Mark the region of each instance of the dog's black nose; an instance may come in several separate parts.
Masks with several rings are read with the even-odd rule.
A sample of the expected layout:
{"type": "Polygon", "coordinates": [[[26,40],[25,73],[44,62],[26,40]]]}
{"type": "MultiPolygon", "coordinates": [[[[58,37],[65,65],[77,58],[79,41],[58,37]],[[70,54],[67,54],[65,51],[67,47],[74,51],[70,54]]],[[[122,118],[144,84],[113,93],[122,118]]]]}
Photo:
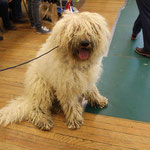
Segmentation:
{"type": "Polygon", "coordinates": [[[83,40],[80,42],[81,46],[87,47],[88,45],[89,47],[90,42],[87,40],[83,40]]]}

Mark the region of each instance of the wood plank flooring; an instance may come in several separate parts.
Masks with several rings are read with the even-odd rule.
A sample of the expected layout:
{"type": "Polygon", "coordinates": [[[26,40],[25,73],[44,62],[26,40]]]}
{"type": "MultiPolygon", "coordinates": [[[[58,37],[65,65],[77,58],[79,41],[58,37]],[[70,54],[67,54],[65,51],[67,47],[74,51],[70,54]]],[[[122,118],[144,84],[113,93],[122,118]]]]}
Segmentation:
{"type": "MultiPolygon", "coordinates": [[[[53,117],[55,124],[54,128],[49,132],[45,132],[35,128],[32,124],[25,121],[24,122],[10,125],[4,128],[5,127],[0,126],[0,150],[128,150],[126,149],[150,150],[150,123],[138,122],[129,120],[98,115],[86,113],[83,114],[85,119],[84,124],[80,129],[76,130],[69,130],[66,125],[64,116],[61,114],[53,115],[53,117]]],[[[39,35],[35,33],[34,29],[30,29],[29,23],[25,24],[17,25],[18,30],[14,31],[10,31],[4,34],[4,40],[0,42],[0,69],[5,68],[10,66],[15,65],[33,58],[38,50],[45,41],[48,35],[39,35]]],[[[23,93],[23,82],[25,73],[28,65],[26,65],[18,68],[3,72],[0,72],[0,108],[6,105],[6,104],[10,99],[20,95],[23,93]]],[[[114,23],[118,13],[120,7],[124,5],[124,0],[84,0],[82,5],[79,11],[89,11],[101,13],[106,19],[111,30],[114,23]]],[[[50,25],[46,24],[51,28],[51,23],[50,25]]]]}

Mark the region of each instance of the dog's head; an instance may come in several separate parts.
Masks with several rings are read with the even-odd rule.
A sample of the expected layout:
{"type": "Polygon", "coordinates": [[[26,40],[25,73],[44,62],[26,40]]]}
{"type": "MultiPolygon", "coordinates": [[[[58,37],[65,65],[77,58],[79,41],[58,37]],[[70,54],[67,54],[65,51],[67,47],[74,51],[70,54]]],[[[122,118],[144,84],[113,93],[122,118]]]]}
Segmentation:
{"type": "Polygon", "coordinates": [[[81,61],[85,61],[91,59],[95,59],[99,57],[104,55],[105,51],[107,50],[109,34],[109,29],[108,31],[107,25],[104,18],[100,15],[96,13],[84,12],[83,13],[69,14],[65,15],[60,21],[58,21],[53,29],[51,37],[55,43],[58,43],[55,45],[59,45],[59,53],[63,53],[65,57],[69,56],[76,60],[81,61]]]}

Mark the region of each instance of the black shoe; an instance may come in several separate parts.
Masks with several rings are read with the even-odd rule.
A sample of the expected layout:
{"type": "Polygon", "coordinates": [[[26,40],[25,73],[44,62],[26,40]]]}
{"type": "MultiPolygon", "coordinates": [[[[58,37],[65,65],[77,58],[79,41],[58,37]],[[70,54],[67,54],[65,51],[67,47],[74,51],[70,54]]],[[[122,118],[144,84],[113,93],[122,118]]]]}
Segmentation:
{"type": "Polygon", "coordinates": [[[17,29],[15,25],[11,24],[10,25],[3,27],[7,30],[16,30],[17,29]]]}
{"type": "Polygon", "coordinates": [[[145,52],[143,48],[140,48],[136,47],[135,52],[139,54],[140,55],[145,56],[149,58],[150,58],[150,52],[145,52]]]}
{"type": "Polygon", "coordinates": [[[0,36],[0,40],[3,40],[3,36],[0,36]]]}
{"type": "Polygon", "coordinates": [[[131,40],[136,40],[138,36],[139,35],[136,35],[132,34],[131,36],[131,40]]]}

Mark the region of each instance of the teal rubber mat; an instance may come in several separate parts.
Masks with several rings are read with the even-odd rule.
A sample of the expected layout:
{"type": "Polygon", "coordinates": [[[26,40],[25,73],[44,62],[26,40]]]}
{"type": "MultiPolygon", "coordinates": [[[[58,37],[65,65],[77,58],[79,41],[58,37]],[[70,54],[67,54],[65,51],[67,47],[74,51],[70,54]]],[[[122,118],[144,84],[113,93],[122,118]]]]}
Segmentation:
{"type": "Polygon", "coordinates": [[[132,28],[135,21],[139,13],[136,4],[136,0],[128,0],[124,9],[122,9],[116,25],[113,37],[110,46],[108,56],[103,59],[103,73],[101,78],[97,85],[99,90],[101,94],[109,99],[109,103],[107,107],[103,109],[98,109],[87,106],[86,112],[116,117],[148,122],[150,122],[150,115],[149,117],[150,111],[150,59],[141,56],[135,53],[134,49],[138,46],[139,47],[143,47],[143,38],[141,32],[137,40],[131,41],[132,28]]]}

